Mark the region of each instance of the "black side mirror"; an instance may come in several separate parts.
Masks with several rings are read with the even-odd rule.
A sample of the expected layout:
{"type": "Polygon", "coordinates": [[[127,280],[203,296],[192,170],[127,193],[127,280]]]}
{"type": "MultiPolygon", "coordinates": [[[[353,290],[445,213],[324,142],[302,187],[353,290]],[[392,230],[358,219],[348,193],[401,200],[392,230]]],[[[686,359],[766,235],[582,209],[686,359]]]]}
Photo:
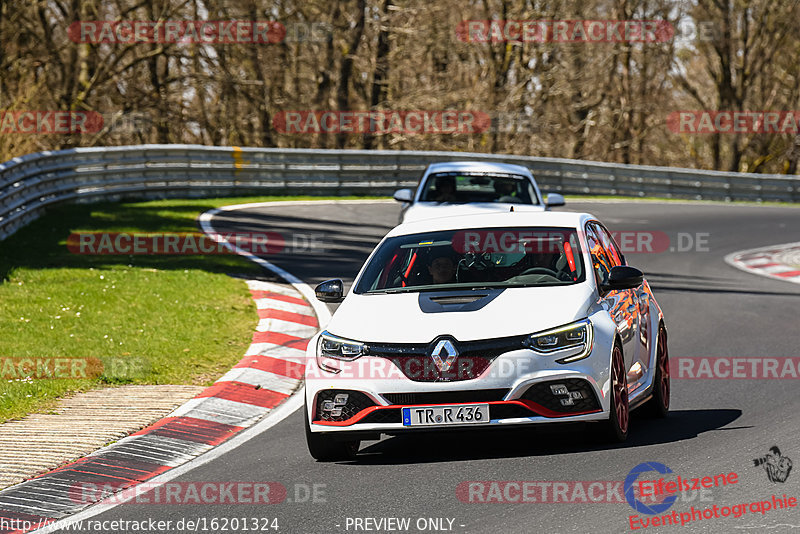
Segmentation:
{"type": "Polygon", "coordinates": [[[611,269],[607,283],[600,288],[604,292],[615,290],[633,289],[639,286],[643,283],[643,273],[638,269],[628,266],[616,266],[611,269]]]}
{"type": "Polygon", "coordinates": [[[343,294],[344,290],[344,285],[342,279],[331,279],[318,284],[315,289],[315,297],[322,302],[335,303],[341,302],[344,298],[343,294]]]}

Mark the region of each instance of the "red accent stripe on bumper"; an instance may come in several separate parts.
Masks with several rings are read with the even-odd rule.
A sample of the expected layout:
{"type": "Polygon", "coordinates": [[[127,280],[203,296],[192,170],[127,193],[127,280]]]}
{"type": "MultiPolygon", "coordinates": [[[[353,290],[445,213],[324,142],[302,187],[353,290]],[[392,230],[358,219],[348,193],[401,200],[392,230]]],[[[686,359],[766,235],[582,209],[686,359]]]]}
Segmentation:
{"type": "Polygon", "coordinates": [[[357,423],[371,413],[378,410],[395,409],[406,407],[454,406],[465,404],[513,405],[524,407],[531,411],[535,415],[550,418],[561,418],[595,413],[599,413],[601,410],[594,410],[566,413],[558,412],[551,410],[532,401],[524,399],[514,399],[514,400],[467,403],[453,403],[414,405],[402,405],[374,406],[366,408],[362,410],[349,419],[344,421],[328,421],[314,420],[313,424],[328,426],[351,426],[357,423]]]}

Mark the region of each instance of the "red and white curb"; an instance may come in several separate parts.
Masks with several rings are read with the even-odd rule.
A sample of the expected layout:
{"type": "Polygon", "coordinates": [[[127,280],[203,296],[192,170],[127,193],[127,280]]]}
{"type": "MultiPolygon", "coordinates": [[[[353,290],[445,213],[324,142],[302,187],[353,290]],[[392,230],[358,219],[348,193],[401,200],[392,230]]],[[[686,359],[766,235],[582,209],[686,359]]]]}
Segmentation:
{"type": "MultiPolygon", "coordinates": [[[[75,488],[84,483],[112,489],[114,493],[131,488],[143,482],[162,483],[235,447],[275,424],[293,412],[301,404],[291,395],[301,391],[306,347],[310,339],[330,318],[329,309],[314,299],[311,288],[291,274],[256,256],[226,243],[235,251],[287,280],[289,285],[249,279],[247,284],[256,303],[259,321],[250,346],[241,361],[211,386],[161,420],[146,428],[74,462],[0,492],[0,533],[28,532],[42,528],[58,528],[60,523],[98,513],[109,506],[101,504],[96,512],[84,509],[93,504],[76,497],[75,488]]],[[[202,214],[200,221],[204,231],[219,241],[210,221],[212,216],[220,211],[239,209],[238,205],[202,214]]]]}
{"type": "Polygon", "coordinates": [[[747,272],[779,280],[800,284],[800,242],[799,242],[735,252],[725,257],[725,261],[732,266],[747,272]]]}

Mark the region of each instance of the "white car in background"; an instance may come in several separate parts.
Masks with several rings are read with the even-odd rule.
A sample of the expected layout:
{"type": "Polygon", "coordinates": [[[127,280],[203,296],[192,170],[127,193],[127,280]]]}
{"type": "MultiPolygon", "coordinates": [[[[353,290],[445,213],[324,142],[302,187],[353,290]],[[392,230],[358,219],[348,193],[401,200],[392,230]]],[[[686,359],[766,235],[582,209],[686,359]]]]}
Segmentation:
{"type": "Polygon", "coordinates": [[[525,167],[511,164],[466,161],[430,164],[424,173],[416,190],[402,189],[394,193],[395,200],[403,203],[399,222],[419,220],[428,218],[480,212],[510,211],[512,205],[515,210],[530,211],[545,211],[553,207],[565,205],[561,194],[550,194],[544,199],[530,170],[525,167]]]}
{"type": "Polygon", "coordinates": [[[597,422],[612,440],[621,441],[627,438],[630,410],[644,404],[655,416],[666,416],[670,401],[670,377],[664,316],[640,270],[628,266],[608,230],[591,215],[564,212],[544,213],[518,211],[437,218],[405,223],[390,231],[368,258],[345,299],[342,279],[327,280],[315,288],[318,300],[341,303],[325,330],[313,337],[308,346],[305,382],[305,429],[310,454],[319,461],[353,457],[362,440],[423,430],[445,431],[451,428],[489,428],[558,422],[597,422]]]}

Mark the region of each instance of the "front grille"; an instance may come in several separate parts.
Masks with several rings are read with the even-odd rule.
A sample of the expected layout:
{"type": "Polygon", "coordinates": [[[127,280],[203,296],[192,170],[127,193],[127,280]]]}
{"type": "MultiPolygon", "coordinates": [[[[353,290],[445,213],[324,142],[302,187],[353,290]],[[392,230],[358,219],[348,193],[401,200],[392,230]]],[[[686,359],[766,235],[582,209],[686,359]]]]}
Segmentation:
{"type": "Polygon", "coordinates": [[[316,408],[316,420],[336,422],[345,421],[351,418],[364,409],[376,404],[364,394],[360,392],[349,390],[324,390],[318,394],[316,408]],[[329,411],[323,410],[323,403],[326,401],[333,401],[337,394],[345,394],[348,396],[346,404],[342,405],[337,405],[336,408],[341,408],[341,414],[334,415],[329,411]]]}
{"type": "Polygon", "coordinates": [[[386,423],[401,423],[402,419],[401,408],[386,408],[372,411],[356,423],[377,423],[381,424],[386,423]]]}
{"type": "Polygon", "coordinates": [[[534,402],[553,411],[565,413],[597,411],[599,407],[596,395],[590,383],[584,379],[570,378],[571,379],[554,380],[535,384],[528,388],[521,397],[534,402]],[[573,398],[570,403],[569,394],[579,392],[582,398],[573,398]],[[553,387],[557,391],[564,387],[569,393],[554,393],[553,387]]]}
{"type": "Polygon", "coordinates": [[[403,344],[369,343],[365,350],[365,354],[389,359],[412,381],[423,382],[445,382],[469,380],[479,377],[498,356],[507,352],[524,348],[522,342],[528,335],[463,342],[452,339],[453,344],[459,353],[449,370],[439,370],[430,355],[440,337],[428,344],[403,344]]]}
{"type": "Polygon", "coordinates": [[[482,390],[450,391],[440,392],[404,393],[386,393],[381,395],[392,404],[399,405],[436,404],[459,403],[472,403],[498,401],[503,399],[508,392],[508,389],[484,389],[482,390]]]}

